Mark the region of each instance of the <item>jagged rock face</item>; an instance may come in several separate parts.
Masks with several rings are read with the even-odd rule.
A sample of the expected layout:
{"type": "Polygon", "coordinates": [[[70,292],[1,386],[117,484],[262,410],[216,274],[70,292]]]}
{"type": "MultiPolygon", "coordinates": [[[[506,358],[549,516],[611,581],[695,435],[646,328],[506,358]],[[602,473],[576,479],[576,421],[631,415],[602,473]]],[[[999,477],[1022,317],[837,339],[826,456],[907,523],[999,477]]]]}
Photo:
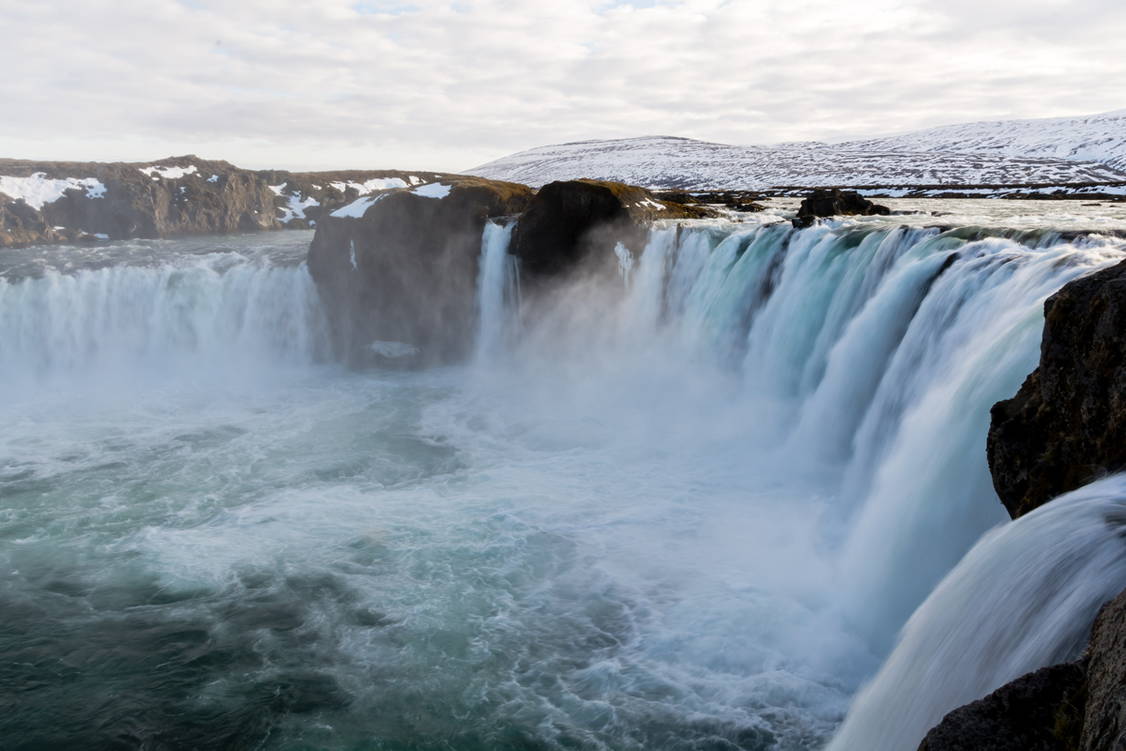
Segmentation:
{"type": "Polygon", "coordinates": [[[188,234],[225,233],[311,227],[322,213],[334,210],[365,193],[390,184],[405,185],[427,182],[442,176],[435,173],[409,173],[393,171],[346,171],[315,173],[242,170],[226,162],[205,160],[190,155],[145,163],[73,163],[0,160],[0,246],[102,239],[154,238],[188,234]],[[43,189],[53,184],[55,188],[44,193],[43,189]]]}
{"type": "Polygon", "coordinates": [[[308,255],[309,268],[331,319],[335,351],[351,365],[388,364],[417,366],[463,359],[472,345],[476,318],[476,283],[483,228],[487,219],[518,214],[528,206],[533,192],[524,186],[472,178],[456,178],[444,182],[451,188],[445,197],[427,197],[409,190],[396,190],[383,195],[358,216],[325,216],[320,221],[308,255]]]}
{"type": "Polygon", "coordinates": [[[1016,679],[986,697],[950,712],[926,737],[918,751],[1122,751],[1126,746],[1126,591],[1103,608],[1096,620],[1086,652],[1079,661],[1044,668],[1016,679]]]}
{"type": "Polygon", "coordinates": [[[811,226],[816,218],[846,215],[890,215],[890,208],[869,201],[854,191],[844,191],[835,188],[814,190],[802,201],[796,217],[792,220],[795,227],[802,228],[811,226]]]}
{"type": "Polygon", "coordinates": [[[995,404],[988,439],[988,457],[994,485],[1005,506],[1014,519],[1063,493],[1079,487],[1104,474],[1126,468],[1126,324],[1126,262],[1068,284],[1045,302],[1045,322],[1039,366],[1026,380],[1014,398],[995,404]]]}
{"type": "Polygon", "coordinates": [[[697,218],[715,215],[703,206],[688,206],[660,200],[643,188],[605,181],[575,180],[550,183],[539,190],[526,213],[522,216],[514,232],[511,253],[521,259],[521,269],[531,282],[558,277],[591,259],[600,264],[616,263],[613,248],[620,243],[636,254],[640,252],[646,237],[645,223],[659,218],[697,218]]]}
{"type": "Polygon", "coordinates": [[[929,731],[919,747],[919,751],[1058,751],[1077,748],[1082,727],[1085,687],[1085,672],[1082,665],[1071,663],[1044,668],[1021,677],[983,698],[950,712],[936,727],[929,731]]]}

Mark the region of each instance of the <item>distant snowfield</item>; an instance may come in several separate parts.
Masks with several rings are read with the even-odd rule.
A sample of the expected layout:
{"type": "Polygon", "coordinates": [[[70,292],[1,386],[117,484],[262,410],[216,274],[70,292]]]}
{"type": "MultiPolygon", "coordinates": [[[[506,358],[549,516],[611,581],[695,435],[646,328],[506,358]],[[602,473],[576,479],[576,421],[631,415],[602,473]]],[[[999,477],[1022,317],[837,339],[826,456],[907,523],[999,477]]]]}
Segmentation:
{"type": "Polygon", "coordinates": [[[619,181],[650,187],[697,190],[758,189],[787,186],[964,185],[1055,184],[1126,181],[1126,109],[1095,116],[977,123],[936,128],[897,136],[836,144],[804,142],[762,146],[737,146],[670,137],[656,137],[580,142],[546,146],[520,152],[469,170],[469,174],[538,186],[552,181],[584,177],[619,181]]]}

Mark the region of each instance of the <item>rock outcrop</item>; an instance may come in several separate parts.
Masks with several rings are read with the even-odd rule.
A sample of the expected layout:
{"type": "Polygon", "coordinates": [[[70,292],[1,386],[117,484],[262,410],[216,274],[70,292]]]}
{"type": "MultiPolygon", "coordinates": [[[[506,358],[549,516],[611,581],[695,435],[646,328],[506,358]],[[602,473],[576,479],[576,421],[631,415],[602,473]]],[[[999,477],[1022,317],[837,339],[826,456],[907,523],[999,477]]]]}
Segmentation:
{"type": "Polygon", "coordinates": [[[1008,512],[1015,518],[1063,493],[1079,487],[1103,475],[1126,468],[1126,335],[1126,261],[1090,276],[1071,282],[1046,301],[1040,363],[1013,398],[996,404],[992,410],[992,422],[988,438],[988,459],[995,487],[1008,512]]]}
{"type": "Polygon", "coordinates": [[[888,207],[876,204],[864,198],[854,191],[843,191],[836,188],[814,190],[803,199],[796,217],[791,221],[796,228],[810,227],[817,218],[847,215],[888,215],[892,212],[888,207]]]}
{"type": "Polygon", "coordinates": [[[107,239],[154,238],[188,234],[223,233],[310,227],[319,216],[376,190],[426,183],[443,177],[436,173],[409,173],[393,171],[351,171],[312,173],[242,170],[226,162],[184,156],[147,163],[79,163],[0,160],[0,246],[107,239]]]}
{"type": "Polygon", "coordinates": [[[618,281],[616,246],[620,243],[634,253],[640,253],[652,220],[711,216],[711,209],[659,200],[646,190],[628,185],[584,180],[550,184],[535,192],[523,185],[460,176],[419,188],[399,189],[361,199],[321,219],[308,256],[309,267],[330,315],[336,353],[354,367],[369,364],[416,366],[460,360],[467,355],[474,339],[476,320],[476,286],[484,226],[487,220],[506,217],[517,221],[508,250],[521,261],[521,288],[530,295],[553,288],[546,283],[570,277],[575,273],[612,267],[616,270],[602,278],[618,281]]]}
{"type": "Polygon", "coordinates": [[[1102,609],[1095,623],[1086,656],[1086,698],[1081,747],[1082,751],[1120,751],[1126,747],[1126,591],[1102,609]]]}
{"type": "Polygon", "coordinates": [[[330,317],[335,350],[342,359],[355,366],[370,364],[424,365],[463,359],[472,343],[476,316],[476,284],[483,229],[488,219],[517,215],[527,208],[533,197],[530,187],[469,177],[454,177],[416,189],[396,189],[362,199],[319,220],[307,262],[330,317]]]}
{"type": "Polygon", "coordinates": [[[919,747],[919,751],[1058,751],[1077,748],[1082,729],[1086,687],[1086,667],[1080,663],[1071,663],[1044,668],[1021,677],[983,698],[952,711],[935,727],[929,731],[919,747]]]}
{"type": "Polygon", "coordinates": [[[645,189],[620,183],[589,180],[550,182],[540,189],[514,231],[511,253],[521,259],[521,271],[532,282],[559,275],[593,258],[598,263],[615,263],[614,247],[620,243],[636,255],[645,243],[647,224],[656,219],[697,218],[714,216],[714,211],[702,206],[682,204],[661,200],[645,189]]]}
{"type": "Polygon", "coordinates": [[[1083,657],[1075,662],[1044,668],[1017,679],[984,698],[950,712],[923,740],[918,751],[1120,751],[1126,747],[1126,595],[1126,591],[1103,608],[1095,622],[1089,644],[1083,657]]]}

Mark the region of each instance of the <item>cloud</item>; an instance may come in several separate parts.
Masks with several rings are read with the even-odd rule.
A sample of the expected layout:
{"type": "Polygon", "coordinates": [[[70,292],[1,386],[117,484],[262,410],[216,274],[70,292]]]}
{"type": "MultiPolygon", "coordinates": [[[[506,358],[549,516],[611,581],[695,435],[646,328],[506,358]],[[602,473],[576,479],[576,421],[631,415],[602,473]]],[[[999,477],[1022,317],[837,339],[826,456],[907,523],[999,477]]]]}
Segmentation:
{"type": "Polygon", "coordinates": [[[250,166],[464,169],[518,149],[569,140],[664,133],[741,144],[807,139],[834,140],[968,120],[1079,114],[1122,108],[1126,63],[1118,48],[1126,32],[1126,6],[1118,0],[947,0],[870,0],[862,5],[831,0],[666,0],[535,2],[508,0],[269,0],[111,0],[0,2],[2,81],[0,85],[0,154],[38,158],[143,159],[189,151],[250,166]]]}

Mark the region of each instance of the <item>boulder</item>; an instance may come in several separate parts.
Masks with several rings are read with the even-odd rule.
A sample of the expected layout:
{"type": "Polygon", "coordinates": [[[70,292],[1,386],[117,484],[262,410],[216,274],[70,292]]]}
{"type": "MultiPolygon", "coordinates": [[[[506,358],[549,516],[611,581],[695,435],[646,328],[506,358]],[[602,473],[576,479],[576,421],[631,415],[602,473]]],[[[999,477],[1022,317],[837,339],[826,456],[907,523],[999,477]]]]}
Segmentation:
{"type": "Polygon", "coordinates": [[[511,252],[521,260],[522,275],[531,283],[558,277],[592,259],[599,265],[617,264],[613,249],[620,243],[637,255],[645,244],[648,223],[656,219],[695,218],[714,216],[714,212],[703,206],[685,205],[659,199],[646,189],[608,181],[573,180],[549,183],[539,190],[514,230],[511,252]]]}
{"type": "Polygon", "coordinates": [[[476,284],[483,229],[487,220],[518,214],[529,206],[533,191],[522,185],[458,176],[433,184],[424,190],[396,189],[358,200],[345,209],[321,218],[308,254],[308,265],[330,319],[334,348],[338,356],[350,365],[385,364],[417,366],[463,359],[472,346],[476,317],[476,284]]]}
{"type": "Polygon", "coordinates": [[[1059,495],[1082,486],[1103,475],[1126,468],[1126,336],[1126,262],[1069,283],[1046,301],[1040,363],[1013,398],[994,405],[987,446],[989,465],[997,493],[1014,519],[1059,495]]]}
{"type": "Polygon", "coordinates": [[[919,747],[919,751],[1059,751],[1078,748],[1082,728],[1086,673],[1081,663],[1069,663],[1041,669],[1017,679],[981,699],[952,711],[935,727],[929,731],[919,747]]]}
{"type": "Polygon", "coordinates": [[[856,191],[843,191],[836,188],[830,189],[815,189],[803,199],[796,217],[791,221],[796,228],[803,228],[811,226],[816,218],[846,215],[888,215],[892,212],[888,207],[876,204],[861,196],[856,191]]]}

